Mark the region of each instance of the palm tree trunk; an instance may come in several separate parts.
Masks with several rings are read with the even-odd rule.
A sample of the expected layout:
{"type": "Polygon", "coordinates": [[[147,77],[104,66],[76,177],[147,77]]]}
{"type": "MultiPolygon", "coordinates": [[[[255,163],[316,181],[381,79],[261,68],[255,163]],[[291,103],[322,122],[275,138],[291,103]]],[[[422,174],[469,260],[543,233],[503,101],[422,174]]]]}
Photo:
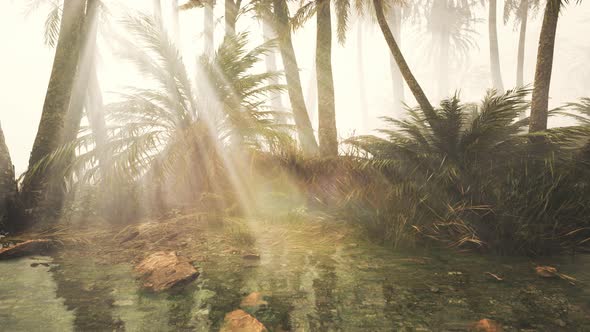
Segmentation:
{"type": "MultiPolygon", "coordinates": [[[[102,151],[106,145],[107,141],[107,127],[103,109],[104,105],[96,68],[96,64],[93,64],[90,72],[87,95],[85,105],[88,121],[93,134],[96,147],[99,151],[102,151]]],[[[108,156],[104,153],[100,153],[98,157],[101,170],[108,166],[108,156]]]]}
{"type": "Polygon", "coordinates": [[[365,131],[368,129],[369,115],[369,111],[366,88],[365,83],[364,52],[363,37],[363,26],[360,20],[357,24],[357,71],[358,87],[360,104],[361,114],[362,124],[361,122],[362,130],[365,131]]]}
{"type": "Polygon", "coordinates": [[[236,0],[234,3],[234,0],[225,0],[225,22],[226,36],[234,36],[236,33],[236,29],[237,17],[241,4],[241,0],[236,0]]]}
{"type": "Polygon", "coordinates": [[[316,56],[316,47],[313,47],[313,51],[310,52],[312,57],[311,62],[311,67],[309,71],[310,74],[308,78],[309,83],[307,87],[307,92],[305,100],[308,113],[312,123],[312,129],[314,126],[314,120],[317,121],[317,105],[318,107],[317,98],[317,87],[316,64],[315,60],[316,56]]]}
{"type": "Polygon", "coordinates": [[[291,31],[289,23],[289,15],[286,0],[273,0],[273,4],[275,17],[276,31],[279,38],[279,46],[284,67],[288,91],[298,135],[304,154],[308,156],[313,156],[318,154],[318,147],[307,111],[303,94],[297,61],[291,38],[291,31]]]}
{"type": "Polygon", "coordinates": [[[17,185],[15,177],[14,166],[13,166],[8,148],[5,142],[5,138],[1,126],[0,127],[0,230],[14,231],[20,225],[16,224],[20,221],[14,220],[14,216],[11,215],[11,209],[15,208],[15,204],[17,197],[17,185]]]}
{"type": "MultiPolygon", "coordinates": [[[[405,99],[404,90],[404,80],[397,64],[393,56],[390,54],[390,69],[392,82],[393,94],[393,100],[394,112],[399,112],[402,110],[405,99]]],[[[402,21],[401,12],[401,8],[395,7],[390,9],[387,17],[389,26],[390,26],[394,37],[399,46],[401,46],[401,25],[402,21]]]]}
{"type": "MultiPolygon", "coordinates": [[[[43,158],[56,150],[60,145],[63,133],[64,124],[72,93],[79,59],[81,34],[83,21],[85,14],[86,0],[64,0],[63,13],[53,66],[38,130],[29,161],[29,169],[34,168],[43,158]]],[[[35,175],[26,175],[23,184],[23,200],[26,208],[34,208],[45,192],[46,183],[50,176],[49,170],[34,172],[35,175]]]]}
{"type": "Polygon", "coordinates": [[[534,86],[532,98],[529,132],[541,131],[547,129],[548,111],[549,96],[555,45],[555,41],[561,1],[557,0],[548,0],[546,6],[540,35],[534,86]]]}
{"type": "Polygon", "coordinates": [[[440,32],[439,35],[440,40],[438,41],[440,45],[439,49],[440,49],[438,69],[438,96],[441,100],[447,97],[449,93],[449,83],[450,77],[449,72],[450,60],[449,62],[450,42],[450,34],[448,30],[448,26],[444,24],[444,26],[440,32]]]}
{"type": "Polygon", "coordinates": [[[90,74],[95,65],[95,59],[98,22],[97,18],[98,10],[98,0],[87,0],[87,8],[83,26],[83,33],[80,40],[81,46],[78,64],[77,74],[66,118],[62,140],[62,144],[66,144],[76,139],[80,128],[80,123],[83,116],[84,106],[86,102],[89,88],[90,74]]]}
{"type": "Polygon", "coordinates": [[[215,24],[214,19],[214,8],[213,1],[207,1],[204,5],[204,55],[208,57],[212,56],[214,52],[214,28],[215,24]]]}
{"type": "Polygon", "coordinates": [[[528,18],[528,1],[522,0],[520,16],[521,24],[518,48],[517,71],[516,86],[520,87],[524,86],[524,69],[525,53],[526,37],[528,18]]]}
{"type": "Polygon", "coordinates": [[[498,92],[503,93],[504,91],[504,87],[502,77],[501,75],[500,62],[498,41],[497,26],[497,0],[490,0],[489,5],[489,31],[490,53],[490,58],[492,81],[493,86],[498,92]]]}
{"type": "Polygon", "coordinates": [[[431,120],[437,118],[436,114],[432,105],[426,96],[423,90],[411,71],[386,21],[381,0],[372,0],[375,8],[378,23],[381,29],[385,39],[405,81],[422,110],[427,115],[427,121],[432,122],[431,120]]]}
{"type": "MultiPolygon", "coordinates": [[[[265,42],[266,42],[276,39],[276,33],[273,27],[271,21],[270,23],[271,18],[264,18],[262,21],[263,34],[265,42]]],[[[277,72],[276,53],[274,48],[265,55],[265,63],[267,72],[277,72]]],[[[277,91],[273,91],[269,93],[270,104],[273,111],[282,111],[284,110],[281,98],[281,94],[277,91]]],[[[274,77],[268,82],[272,85],[279,85],[280,83],[278,77],[274,77]]],[[[279,117],[279,122],[285,122],[285,119],[283,117],[279,117]]]]}
{"type": "Polygon", "coordinates": [[[330,0],[317,0],[317,11],[316,15],[317,21],[316,70],[318,89],[318,131],[320,152],[320,156],[325,157],[332,157],[338,155],[338,145],[335,112],[335,102],[333,77],[331,57],[332,51],[332,36],[331,13],[330,0]]]}

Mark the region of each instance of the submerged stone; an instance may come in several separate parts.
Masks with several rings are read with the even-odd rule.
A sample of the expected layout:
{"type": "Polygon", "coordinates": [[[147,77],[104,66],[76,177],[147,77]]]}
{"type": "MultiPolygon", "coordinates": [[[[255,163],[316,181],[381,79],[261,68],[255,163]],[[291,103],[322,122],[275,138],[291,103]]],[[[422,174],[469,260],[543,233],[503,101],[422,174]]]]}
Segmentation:
{"type": "Polygon", "coordinates": [[[152,254],[139,263],[134,270],[142,277],[144,287],[153,291],[158,292],[167,290],[173,287],[183,285],[196,279],[200,274],[189,261],[180,257],[174,252],[165,252],[161,251],[152,254]]]}
{"type": "Polygon", "coordinates": [[[259,292],[253,292],[243,299],[242,300],[240,304],[240,308],[250,312],[255,312],[262,308],[266,307],[268,306],[268,302],[263,299],[263,295],[259,292]]]}
{"type": "Polygon", "coordinates": [[[503,330],[502,326],[498,323],[492,320],[488,319],[482,319],[473,325],[472,331],[483,332],[502,332],[503,330]]]}
{"type": "Polygon", "coordinates": [[[220,331],[221,332],[266,332],[267,330],[265,326],[259,321],[255,318],[244,311],[239,309],[229,313],[225,315],[224,323],[220,331]]]}

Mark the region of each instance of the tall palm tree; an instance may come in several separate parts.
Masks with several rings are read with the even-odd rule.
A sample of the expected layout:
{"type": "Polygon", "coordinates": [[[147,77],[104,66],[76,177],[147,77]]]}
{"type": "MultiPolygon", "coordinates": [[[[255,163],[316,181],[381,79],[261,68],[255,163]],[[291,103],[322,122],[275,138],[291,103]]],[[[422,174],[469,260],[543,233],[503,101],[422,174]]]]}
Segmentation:
{"type": "Polygon", "coordinates": [[[445,98],[449,92],[450,70],[452,64],[454,63],[458,66],[466,62],[468,54],[471,49],[476,47],[475,36],[476,32],[473,28],[474,19],[472,9],[474,4],[469,1],[440,0],[442,1],[426,1],[426,9],[427,31],[432,39],[428,41],[432,52],[431,56],[435,59],[435,66],[438,70],[437,76],[438,90],[438,94],[440,98],[445,98]]]}
{"type": "Polygon", "coordinates": [[[317,142],[314,135],[313,130],[307,109],[305,103],[297,61],[292,41],[291,30],[291,26],[289,22],[289,13],[286,0],[273,0],[273,6],[275,21],[275,30],[278,36],[279,47],[285,72],[289,96],[299,139],[303,152],[307,155],[316,155],[319,151],[317,142]]]}
{"type": "MultiPolygon", "coordinates": [[[[66,144],[77,137],[83,112],[87,115],[88,122],[96,139],[95,144],[99,147],[103,146],[106,140],[106,124],[103,111],[102,93],[97,72],[96,57],[98,53],[97,44],[97,36],[100,24],[108,17],[108,10],[103,2],[98,0],[87,0],[86,12],[82,29],[83,35],[81,42],[81,51],[75,85],[70,102],[65,122],[62,143],[66,144]]],[[[31,9],[36,9],[42,4],[49,5],[50,9],[45,22],[45,44],[50,47],[55,47],[59,36],[60,24],[62,18],[63,2],[59,1],[55,2],[50,0],[36,0],[31,3],[31,9]]]]}
{"type": "Polygon", "coordinates": [[[17,186],[15,178],[14,167],[11,160],[10,155],[1,126],[0,127],[0,230],[11,230],[15,227],[14,223],[15,221],[10,219],[9,217],[11,206],[16,199],[17,195],[17,186]]]}
{"type": "Polygon", "coordinates": [[[519,86],[524,86],[524,70],[525,56],[526,38],[529,16],[536,14],[540,4],[540,0],[506,0],[504,8],[504,22],[506,23],[513,17],[514,22],[519,28],[519,34],[518,51],[517,62],[516,85],[519,86]]]}
{"type": "MultiPolygon", "coordinates": [[[[393,96],[393,104],[396,109],[401,111],[405,100],[404,87],[404,81],[398,66],[394,58],[390,54],[390,69],[392,82],[393,96]]],[[[391,28],[394,37],[399,46],[401,46],[402,7],[398,6],[392,6],[388,12],[387,17],[388,23],[391,28]]]]}
{"type": "Polygon", "coordinates": [[[225,0],[225,27],[227,36],[232,36],[236,34],[236,28],[237,18],[242,4],[242,0],[225,0]]]}
{"type": "MultiPolygon", "coordinates": [[[[29,169],[35,167],[42,159],[56,150],[62,142],[63,129],[71,98],[79,59],[86,5],[86,1],[80,0],[64,0],[63,11],[52,70],[38,130],[29,161],[29,169]]],[[[47,183],[51,175],[49,169],[42,172],[28,173],[24,178],[22,191],[25,207],[34,209],[46,193],[47,183]]]]}
{"type": "Polygon", "coordinates": [[[213,55],[214,51],[214,30],[215,26],[214,9],[217,0],[190,0],[179,7],[179,11],[189,10],[195,8],[203,8],[203,33],[204,37],[203,42],[203,54],[209,57],[213,55]]]}
{"type": "Polygon", "coordinates": [[[530,132],[535,132],[547,129],[548,113],[549,96],[554,54],[555,42],[558,21],[561,6],[568,3],[568,0],[547,0],[544,12],[544,16],[540,35],[534,84],[531,107],[530,124],[529,128],[530,132]]]}
{"type": "MultiPolygon", "coordinates": [[[[317,87],[318,91],[318,131],[320,155],[324,157],[332,157],[338,155],[338,139],[336,121],[334,84],[331,58],[332,54],[332,19],[331,0],[314,0],[309,2],[300,8],[293,18],[293,24],[295,28],[300,27],[315,14],[316,18],[316,55],[315,59],[317,87]]],[[[351,4],[351,0],[339,0],[334,2],[337,21],[337,36],[340,43],[345,43],[351,4]]]]}
{"type": "Polygon", "coordinates": [[[336,123],[334,86],[332,68],[332,34],[331,5],[330,0],[317,0],[317,11],[316,15],[317,27],[316,50],[316,67],[318,90],[318,130],[320,153],[321,157],[329,157],[338,155],[338,143],[336,123]]]}
{"type": "Polygon", "coordinates": [[[488,22],[489,32],[490,54],[491,73],[492,79],[493,88],[502,93],[504,92],[504,86],[501,73],[498,39],[497,26],[497,0],[489,0],[489,15],[488,22]]]}
{"type": "Polygon", "coordinates": [[[387,23],[383,8],[383,3],[379,0],[373,0],[377,21],[387,43],[391,53],[395,60],[409,88],[422,110],[426,116],[426,121],[430,122],[433,130],[437,130],[436,125],[431,119],[436,119],[436,114],[433,107],[408,65],[390,29],[387,23]]]}

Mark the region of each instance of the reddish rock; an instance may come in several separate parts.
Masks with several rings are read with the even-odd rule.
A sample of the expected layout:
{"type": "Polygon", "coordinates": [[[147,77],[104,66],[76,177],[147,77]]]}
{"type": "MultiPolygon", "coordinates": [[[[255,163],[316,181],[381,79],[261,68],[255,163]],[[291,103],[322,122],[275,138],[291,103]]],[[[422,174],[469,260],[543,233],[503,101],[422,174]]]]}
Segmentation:
{"type": "Polygon", "coordinates": [[[44,254],[49,252],[56,248],[59,243],[56,241],[45,239],[39,239],[37,240],[30,240],[22,242],[10,247],[0,249],[0,260],[15,258],[31,255],[35,255],[44,254]]]}
{"type": "Polygon", "coordinates": [[[225,315],[224,322],[220,332],[268,332],[264,325],[255,318],[242,310],[236,310],[225,315]]]}
{"type": "Polygon", "coordinates": [[[156,292],[167,290],[175,286],[183,285],[192,281],[198,277],[199,273],[187,260],[180,257],[174,252],[165,252],[161,251],[152,254],[139,263],[134,270],[143,278],[143,286],[146,288],[156,292]]]}
{"type": "Polygon", "coordinates": [[[492,320],[488,319],[481,319],[481,320],[474,324],[472,330],[471,328],[472,331],[481,332],[502,332],[503,330],[502,326],[498,323],[492,320]]]}

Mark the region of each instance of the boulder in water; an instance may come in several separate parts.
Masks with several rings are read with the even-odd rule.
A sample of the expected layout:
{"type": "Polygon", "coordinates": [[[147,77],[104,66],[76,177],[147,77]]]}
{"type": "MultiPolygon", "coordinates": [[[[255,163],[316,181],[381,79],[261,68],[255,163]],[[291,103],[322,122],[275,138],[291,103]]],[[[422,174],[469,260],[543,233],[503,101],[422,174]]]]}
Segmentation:
{"type": "Polygon", "coordinates": [[[268,331],[262,323],[255,318],[244,311],[239,309],[226,314],[224,319],[224,323],[220,331],[221,332],[266,332],[268,331]]]}
{"type": "Polygon", "coordinates": [[[153,291],[158,292],[167,290],[173,287],[183,285],[196,279],[200,274],[189,261],[180,257],[174,252],[165,252],[161,251],[152,254],[139,263],[134,270],[142,277],[144,287],[153,291]]]}
{"type": "Polygon", "coordinates": [[[38,239],[36,240],[30,240],[18,243],[13,246],[8,247],[0,249],[0,260],[16,258],[32,255],[39,255],[48,253],[55,249],[59,244],[57,241],[46,239],[38,239]]]}

